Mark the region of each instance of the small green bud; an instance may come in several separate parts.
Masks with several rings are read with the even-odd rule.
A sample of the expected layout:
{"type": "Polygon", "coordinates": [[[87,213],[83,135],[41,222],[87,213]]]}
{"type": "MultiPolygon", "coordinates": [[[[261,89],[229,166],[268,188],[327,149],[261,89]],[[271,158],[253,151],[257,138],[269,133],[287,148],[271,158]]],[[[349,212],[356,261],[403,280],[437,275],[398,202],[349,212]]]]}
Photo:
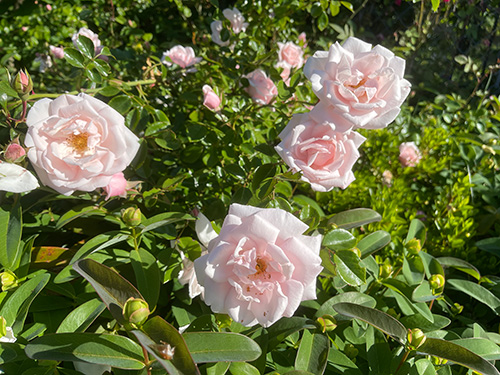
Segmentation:
{"type": "Polygon", "coordinates": [[[0,274],[0,280],[2,288],[2,291],[4,291],[15,288],[18,286],[18,279],[16,275],[12,272],[7,270],[1,273],[0,274]]]}
{"type": "Polygon", "coordinates": [[[445,279],[443,275],[439,274],[433,274],[429,280],[429,283],[432,290],[433,295],[437,295],[442,293],[444,288],[445,283],[445,279]]]}
{"type": "Polygon", "coordinates": [[[123,308],[122,313],[125,320],[135,327],[140,327],[147,319],[150,314],[149,306],[144,300],[136,298],[130,297],[126,302],[123,308]]]}
{"type": "Polygon", "coordinates": [[[411,255],[416,255],[422,250],[421,241],[418,239],[414,239],[411,239],[405,246],[410,256],[411,255]]]}
{"type": "Polygon", "coordinates": [[[356,358],[359,353],[359,351],[354,345],[350,344],[346,344],[344,348],[344,353],[348,358],[352,360],[356,358]]]}
{"type": "Polygon", "coordinates": [[[431,356],[431,363],[432,361],[433,365],[438,366],[445,365],[448,361],[446,359],[434,356],[431,356]]]}
{"type": "Polygon", "coordinates": [[[413,329],[410,329],[407,336],[409,349],[411,350],[415,350],[421,346],[426,341],[426,337],[422,330],[421,330],[417,328],[413,329]]]}
{"type": "Polygon", "coordinates": [[[125,224],[131,227],[135,227],[141,224],[142,216],[141,217],[141,212],[139,208],[129,207],[122,212],[122,219],[125,224]]]}
{"type": "Polygon", "coordinates": [[[393,268],[391,264],[387,263],[382,263],[384,264],[380,265],[379,272],[379,278],[383,279],[387,278],[392,274],[393,270],[393,268]]]}
{"type": "Polygon", "coordinates": [[[24,101],[26,100],[33,88],[33,83],[31,78],[27,70],[21,70],[11,81],[11,86],[18,94],[20,98],[24,101]]]}
{"type": "Polygon", "coordinates": [[[318,318],[317,321],[319,324],[321,328],[323,333],[333,331],[337,326],[336,321],[334,317],[330,315],[322,315],[324,316],[318,318]]]}
{"type": "Polygon", "coordinates": [[[464,306],[459,304],[460,303],[454,303],[451,307],[451,312],[455,315],[456,315],[460,314],[463,310],[464,306]]]}
{"type": "Polygon", "coordinates": [[[348,251],[350,251],[354,253],[359,257],[357,258],[361,258],[361,254],[362,256],[360,249],[356,247],[353,247],[353,248],[348,251]]]}
{"type": "Polygon", "coordinates": [[[7,324],[5,318],[2,316],[0,316],[0,337],[3,337],[7,335],[7,324]]]}

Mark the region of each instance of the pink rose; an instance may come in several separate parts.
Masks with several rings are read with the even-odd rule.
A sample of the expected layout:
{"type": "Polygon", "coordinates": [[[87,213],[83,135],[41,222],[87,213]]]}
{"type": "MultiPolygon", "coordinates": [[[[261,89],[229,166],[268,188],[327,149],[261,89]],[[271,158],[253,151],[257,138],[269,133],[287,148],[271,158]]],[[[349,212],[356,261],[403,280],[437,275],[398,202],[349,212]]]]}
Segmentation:
{"type": "Polygon", "coordinates": [[[184,47],[180,45],[177,45],[163,53],[162,62],[168,66],[171,66],[173,62],[178,65],[182,68],[185,68],[200,62],[203,59],[200,57],[195,57],[194,50],[190,47],[184,47]],[[166,60],[166,57],[169,57],[172,62],[166,60]]]}
{"type": "Polygon", "coordinates": [[[212,33],[211,35],[212,39],[213,42],[221,46],[228,46],[230,42],[228,41],[230,40],[222,41],[220,34],[223,28],[223,24],[222,21],[216,20],[215,20],[210,25],[212,33]]]}
{"type": "Polygon", "coordinates": [[[96,53],[100,53],[103,47],[101,46],[101,42],[98,35],[91,30],[87,28],[81,27],[78,32],[72,35],[72,40],[75,47],[78,48],[77,42],[78,38],[80,35],[84,36],[88,38],[93,42],[95,50],[96,53]]]}
{"type": "Polygon", "coordinates": [[[276,148],[277,152],[294,172],[302,172],[302,180],[310,183],[313,190],[323,192],[330,191],[335,187],[346,188],[355,178],[351,169],[359,156],[358,147],[364,142],[365,138],[354,131],[342,132],[336,130],[333,124],[326,122],[317,122],[309,113],[295,114],[280,135],[281,142],[276,148]]]}
{"type": "Polygon", "coordinates": [[[307,33],[303,32],[298,36],[299,44],[304,48],[308,47],[307,46],[307,43],[306,34],[307,33]]]}
{"type": "Polygon", "coordinates": [[[304,67],[304,75],[311,80],[313,90],[320,100],[330,104],[337,114],[336,125],[340,120],[345,125],[357,128],[377,129],[385,127],[397,117],[401,105],[410,92],[410,83],[403,77],[405,66],[405,61],[380,45],[374,47],[356,38],[349,37],[342,46],[338,42],[331,46],[329,51],[318,51],[308,59],[304,67]]]}
{"type": "Polygon", "coordinates": [[[127,195],[127,190],[128,184],[122,172],[114,174],[111,178],[110,182],[103,188],[107,195],[105,199],[107,200],[112,197],[119,196],[125,198],[127,195]]]}
{"type": "Polygon", "coordinates": [[[266,209],[236,204],[232,204],[218,236],[209,243],[207,254],[195,260],[195,269],[198,281],[205,289],[204,299],[214,312],[228,314],[236,321],[246,326],[251,326],[258,323],[267,328],[282,317],[292,317],[302,300],[316,299],[316,279],[322,269],[319,254],[321,243],[321,236],[306,236],[302,235],[309,227],[291,214],[281,209],[273,208],[266,209]]]}
{"type": "Polygon", "coordinates": [[[235,8],[231,9],[227,8],[228,9],[223,10],[223,13],[224,17],[230,21],[233,32],[236,34],[240,33],[241,31],[245,31],[248,25],[249,24],[245,22],[245,19],[239,10],[235,8]]]}
{"type": "Polygon", "coordinates": [[[62,47],[56,47],[52,45],[50,45],[49,48],[50,48],[50,52],[54,55],[55,58],[62,59],[64,58],[64,48],[62,47]]]}
{"type": "Polygon", "coordinates": [[[245,89],[253,99],[256,102],[262,104],[269,104],[274,98],[278,93],[277,88],[271,79],[267,77],[266,73],[260,69],[258,69],[250,73],[245,76],[249,82],[249,86],[245,89]]]}
{"type": "Polygon", "coordinates": [[[418,164],[422,157],[418,148],[414,142],[404,142],[399,147],[400,154],[399,159],[403,167],[413,167],[418,164]]]}
{"type": "Polygon", "coordinates": [[[301,68],[304,63],[303,55],[303,51],[301,47],[297,45],[292,42],[288,42],[284,44],[279,42],[278,41],[279,50],[278,54],[279,56],[279,60],[276,66],[286,68],[301,68]]]}
{"type": "Polygon", "coordinates": [[[203,105],[204,105],[208,108],[216,111],[220,109],[221,101],[220,97],[219,97],[209,85],[204,85],[202,89],[204,94],[204,100],[203,105]]]}
{"type": "Polygon", "coordinates": [[[26,192],[36,189],[39,185],[37,180],[35,176],[30,172],[24,168],[19,165],[0,161],[0,191],[6,191],[15,193],[19,193],[26,192]]]}
{"type": "Polygon", "coordinates": [[[23,157],[26,153],[25,149],[23,147],[16,143],[12,143],[7,146],[7,147],[4,153],[5,160],[10,162],[14,162],[19,159],[23,157]]]}
{"type": "Polygon", "coordinates": [[[28,156],[42,182],[62,194],[71,195],[75,190],[90,191],[109,185],[115,174],[121,172],[131,163],[139,148],[139,139],[124,125],[124,117],[106,103],[82,93],[77,96],[65,94],[53,100],[45,98],[36,102],[28,113],[26,121],[28,128],[24,144],[29,148],[28,156]]]}

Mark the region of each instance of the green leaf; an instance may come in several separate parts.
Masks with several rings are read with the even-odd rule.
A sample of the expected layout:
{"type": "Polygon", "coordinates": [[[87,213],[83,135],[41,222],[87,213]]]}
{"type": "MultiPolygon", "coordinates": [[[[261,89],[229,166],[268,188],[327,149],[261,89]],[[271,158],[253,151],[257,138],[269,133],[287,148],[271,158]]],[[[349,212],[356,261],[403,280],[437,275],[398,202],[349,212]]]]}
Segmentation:
{"type": "Polygon", "coordinates": [[[438,10],[440,2],[440,0],[431,0],[432,5],[432,9],[435,13],[438,10]]]}
{"type": "Polygon", "coordinates": [[[117,87],[111,86],[105,86],[99,90],[99,94],[107,97],[111,97],[117,95],[120,91],[117,87]]]}
{"type": "Polygon", "coordinates": [[[489,238],[478,241],[475,245],[481,250],[488,252],[497,256],[500,257],[500,237],[495,237],[493,238],[489,238]]]}
{"type": "Polygon", "coordinates": [[[317,25],[319,30],[322,31],[328,26],[329,22],[328,16],[326,12],[324,10],[319,17],[317,21],[317,25]]]}
{"type": "Polygon", "coordinates": [[[311,372],[316,375],[322,375],[326,368],[330,345],[330,341],[329,336],[321,333],[312,333],[308,330],[305,330],[302,337],[295,361],[295,369],[311,372]]]}
{"type": "Polygon", "coordinates": [[[1,81],[0,84],[0,94],[4,93],[11,97],[17,98],[18,97],[18,93],[13,89],[7,81],[1,81]]]}
{"type": "Polygon", "coordinates": [[[409,329],[418,328],[425,332],[437,331],[448,326],[452,322],[449,318],[439,315],[433,313],[433,323],[430,322],[420,314],[416,314],[408,316],[402,317],[401,316],[400,320],[402,324],[409,329]]]}
{"type": "Polygon", "coordinates": [[[93,216],[94,215],[105,216],[106,213],[104,209],[100,208],[96,208],[93,206],[84,205],[86,206],[72,209],[67,212],[60,217],[54,229],[58,230],[67,224],[76,219],[83,217],[93,216]]]}
{"type": "Polygon", "coordinates": [[[450,257],[441,257],[436,259],[444,268],[448,267],[452,267],[470,275],[480,281],[481,276],[479,270],[471,264],[461,259],[450,257]]]}
{"type": "Polygon", "coordinates": [[[381,216],[375,211],[370,209],[362,208],[358,208],[356,209],[348,210],[334,215],[329,219],[328,224],[336,224],[340,228],[345,229],[349,229],[358,227],[374,222],[381,221],[381,216]]]}
{"type": "Polygon", "coordinates": [[[468,338],[456,340],[450,341],[461,346],[467,349],[480,356],[484,359],[489,361],[500,360],[500,347],[496,344],[488,339],[475,337],[473,338],[468,338]]]}
{"type": "Polygon", "coordinates": [[[19,344],[5,343],[0,343],[0,364],[6,363],[12,361],[18,357],[18,355],[16,351],[16,347],[17,345],[17,350],[21,350],[22,351],[23,350],[19,348],[19,344]]]}
{"type": "Polygon", "coordinates": [[[289,318],[283,318],[269,327],[268,332],[269,336],[268,351],[272,350],[276,346],[284,340],[288,336],[303,329],[313,329],[317,328],[315,322],[309,319],[301,317],[293,317],[289,318]]]}
{"type": "Polygon", "coordinates": [[[79,51],[88,58],[91,59],[94,57],[95,46],[91,39],[85,36],[81,35],[79,35],[76,41],[76,45],[79,51]]]}
{"type": "Polygon", "coordinates": [[[154,310],[159,297],[160,287],[162,284],[160,272],[156,258],[146,250],[141,248],[137,251],[133,250],[130,255],[131,262],[136,278],[138,288],[148,304],[151,311],[154,310]]]}
{"type": "Polygon", "coordinates": [[[132,331],[141,343],[162,365],[171,375],[176,374],[195,375],[200,373],[189,351],[184,339],[174,327],[157,315],[146,322],[142,327],[143,332],[136,330],[132,331]],[[169,344],[171,347],[175,347],[175,355],[170,359],[165,359],[161,354],[159,350],[161,345],[169,344]],[[168,370],[174,367],[177,372],[172,372],[168,370]]]}
{"type": "Polygon", "coordinates": [[[420,243],[423,248],[426,238],[426,229],[424,224],[418,219],[413,219],[410,224],[409,230],[406,238],[405,243],[406,244],[411,240],[415,238],[416,239],[420,240],[420,243]]]}
{"type": "Polygon", "coordinates": [[[152,135],[170,126],[170,122],[168,121],[158,121],[151,124],[149,124],[146,130],[145,135],[147,137],[152,135]]]}
{"type": "Polygon", "coordinates": [[[260,186],[263,181],[268,178],[273,177],[275,176],[276,172],[276,166],[273,164],[265,164],[258,167],[255,172],[254,175],[252,183],[252,189],[255,193],[260,186]]]}
{"type": "Polygon", "coordinates": [[[64,57],[65,59],[69,64],[78,68],[84,68],[85,66],[85,59],[81,52],[76,49],[68,47],[64,49],[64,57]]]}
{"type": "Polygon", "coordinates": [[[87,329],[98,316],[104,311],[106,307],[104,303],[98,299],[92,299],[82,304],[76,308],[62,321],[57,330],[56,333],[83,332],[87,329]]]}
{"type": "Polygon", "coordinates": [[[195,220],[195,218],[191,215],[178,212],[167,212],[169,213],[164,213],[156,215],[148,219],[143,223],[144,227],[141,231],[141,235],[147,232],[158,228],[162,226],[185,220],[195,220]]]}
{"type": "Polygon", "coordinates": [[[405,257],[403,260],[403,266],[402,270],[405,278],[409,285],[415,285],[420,284],[423,280],[425,275],[424,272],[424,266],[421,257],[413,257],[409,258],[405,257]]]}
{"type": "Polygon", "coordinates": [[[345,250],[352,249],[356,243],[356,239],[351,233],[344,229],[333,229],[324,236],[323,240],[322,245],[330,248],[334,250],[345,250]]]}
{"type": "Polygon", "coordinates": [[[376,300],[372,297],[366,294],[358,292],[353,291],[341,293],[329,299],[320,306],[315,315],[316,318],[320,317],[324,315],[330,315],[335,316],[339,314],[333,309],[333,305],[339,303],[343,302],[347,302],[373,308],[376,306],[376,300]]]}
{"type": "Polygon", "coordinates": [[[418,349],[419,352],[443,358],[469,368],[484,375],[500,375],[497,369],[487,361],[476,354],[465,348],[452,342],[440,339],[427,337],[425,341],[418,349]]]}
{"type": "Polygon", "coordinates": [[[430,360],[426,359],[420,359],[415,362],[414,366],[411,370],[410,375],[435,375],[436,371],[434,366],[430,360]]]}
{"type": "Polygon", "coordinates": [[[329,353],[328,359],[329,365],[334,367],[338,372],[342,374],[355,375],[363,375],[363,372],[360,371],[354,362],[341,351],[334,346],[332,346],[329,353]]]}
{"type": "Polygon", "coordinates": [[[40,273],[25,282],[15,290],[13,294],[9,296],[7,300],[3,303],[3,307],[0,311],[0,316],[4,317],[8,326],[11,326],[15,334],[21,332],[30,306],[33,301],[40,292],[46,285],[50,278],[50,274],[46,273],[40,273]]]}
{"type": "Polygon", "coordinates": [[[91,259],[84,259],[76,262],[73,266],[74,270],[84,277],[94,288],[115,319],[122,325],[127,323],[123,317],[122,312],[125,303],[130,297],[144,299],[134,286],[113,270],[91,259]]]}
{"type": "Polygon", "coordinates": [[[361,258],[363,259],[381,249],[391,242],[391,236],[388,232],[381,230],[378,231],[374,232],[361,239],[357,245],[358,249],[360,250],[362,255],[361,258]]]}
{"type": "Polygon", "coordinates": [[[425,279],[420,285],[415,288],[412,294],[412,299],[416,302],[429,302],[440,297],[440,294],[434,295],[430,286],[429,282],[425,279]]]}
{"type": "Polygon", "coordinates": [[[183,334],[187,346],[196,363],[211,362],[239,362],[256,360],[261,354],[261,350],[258,344],[251,339],[243,335],[235,333],[213,332],[189,332],[183,334]]]}
{"type": "Polygon", "coordinates": [[[333,305],[333,308],[340,314],[361,320],[366,322],[385,333],[389,335],[404,345],[406,342],[407,330],[398,320],[387,314],[381,311],[371,308],[351,303],[344,302],[333,305]]]}
{"type": "Polygon", "coordinates": [[[355,286],[363,285],[366,281],[366,269],[360,265],[360,259],[354,252],[347,250],[343,250],[335,253],[334,256],[334,260],[336,267],[337,272],[343,281],[350,285],[355,286]]]}
{"type": "Polygon", "coordinates": [[[250,364],[243,362],[234,362],[230,364],[229,370],[232,375],[260,375],[260,373],[258,369],[250,364]]]}
{"type": "Polygon", "coordinates": [[[83,333],[57,333],[55,334],[47,334],[33,340],[25,347],[25,351],[28,357],[38,360],[71,361],[82,361],[125,369],[138,370],[145,367],[141,346],[130,339],[123,336],[107,334],[83,333]]]}
{"type": "Polygon", "coordinates": [[[19,263],[22,248],[21,244],[22,226],[22,214],[20,205],[16,204],[10,211],[6,211],[0,208],[0,265],[6,269],[14,271],[19,263]]]}
{"type": "Polygon", "coordinates": [[[437,274],[441,274],[439,275],[445,276],[443,267],[441,265],[433,256],[421,250],[418,254],[422,260],[426,276],[429,279],[432,275],[437,274]]]}
{"type": "Polygon", "coordinates": [[[279,81],[277,87],[278,91],[278,95],[281,100],[286,100],[291,96],[291,92],[290,91],[286,85],[284,81],[280,80],[282,81],[279,81]]]}
{"type": "Polygon", "coordinates": [[[127,113],[130,109],[132,105],[132,102],[130,98],[126,95],[122,95],[114,97],[107,103],[121,114],[123,115],[127,113]]]}
{"type": "Polygon", "coordinates": [[[480,285],[476,283],[470,281],[457,279],[451,279],[447,280],[447,284],[467,294],[471,297],[485,304],[489,307],[494,311],[496,315],[500,315],[500,299],[487,289],[480,285]]]}

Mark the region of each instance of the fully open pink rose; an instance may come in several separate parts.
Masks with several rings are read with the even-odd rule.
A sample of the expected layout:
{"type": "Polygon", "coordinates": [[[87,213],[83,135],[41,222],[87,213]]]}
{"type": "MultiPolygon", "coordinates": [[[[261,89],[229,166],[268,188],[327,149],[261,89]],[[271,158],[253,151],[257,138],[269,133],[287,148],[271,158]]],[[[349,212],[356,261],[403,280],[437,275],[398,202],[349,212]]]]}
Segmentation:
{"type": "Polygon", "coordinates": [[[107,195],[106,200],[110,198],[115,196],[126,197],[127,195],[127,188],[128,184],[122,172],[114,174],[111,178],[110,182],[103,188],[107,195]]]}
{"type": "Polygon", "coordinates": [[[260,69],[258,69],[245,76],[249,81],[249,85],[246,90],[256,103],[257,102],[263,104],[269,104],[274,98],[278,93],[276,86],[271,79],[267,77],[266,73],[260,69]]]}
{"type": "Polygon", "coordinates": [[[283,140],[275,149],[294,172],[302,172],[302,180],[309,182],[313,190],[324,192],[331,190],[335,187],[346,188],[355,178],[351,169],[359,156],[358,147],[364,142],[365,138],[354,131],[342,132],[336,130],[333,124],[326,122],[318,122],[308,113],[294,115],[283,131],[278,136],[283,140]]]}
{"type": "Polygon", "coordinates": [[[276,66],[286,68],[300,68],[304,65],[303,53],[303,49],[297,45],[292,42],[282,43],[278,42],[279,50],[278,54],[279,56],[279,60],[276,66]]]}
{"type": "Polygon", "coordinates": [[[42,99],[36,102],[28,113],[27,120],[28,129],[25,139],[25,145],[29,148],[28,156],[42,182],[62,194],[69,195],[75,190],[92,191],[97,188],[106,186],[111,182],[113,175],[122,171],[128,166],[135,156],[139,148],[138,138],[125,126],[123,116],[107,104],[97,99],[82,93],[77,96],[71,95],[63,95],[54,100],[48,99],[42,99]]]}
{"type": "Polygon", "coordinates": [[[221,101],[220,97],[219,97],[209,85],[204,85],[202,89],[204,94],[204,98],[203,105],[212,110],[216,110],[216,111],[220,109],[221,101]]]}
{"type": "Polygon", "coordinates": [[[410,92],[410,83],[403,77],[405,66],[405,61],[380,45],[374,47],[354,37],[349,37],[342,46],[338,42],[331,46],[329,51],[317,51],[313,56],[309,57],[304,67],[304,75],[311,80],[313,90],[322,102],[329,103],[337,114],[337,118],[347,126],[358,128],[376,129],[385,127],[394,120],[400,111],[401,105],[410,92]]]}
{"type": "Polygon", "coordinates": [[[220,34],[223,28],[223,22],[219,20],[215,20],[210,25],[212,33],[211,35],[212,39],[213,42],[221,46],[228,46],[230,42],[229,40],[223,41],[222,40],[220,36],[220,34]]]}
{"type": "Polygon", "coordinates": [[[282,317],[291,317],[302,301],[316,298],[316,279],[322,269],[319,254],[322,236],[306,236],[302,234],[309,228],[292,214],[280,209],[265,209],[232,204],[218,236],[209,243],[207,254],[195,260],[195,269],[198,281],[205,289],[205,301],[214,312],[228,314],[236,321],[246,326],[250,326],[259,323],[266,328],[282,317]]]}
{"type": "Polygon", "coordinates": [[[223,16],[230,21],[233,32],[236,34],[240,33],[241,31],[245,31],[248,25],[249,24],[245,22],[245,19],[241,13],[238,9],[234,8],[232,9],[228,8],[223,10],[223,16]]]}
{"type": "Polygon", "coordinates": [[[182,69],[193,65],[201,61],[203,59],[200,57],[196,57],[194,51],[192,47],[184,47],[180,45],[177,45],[163,53],[162,62],[168,66],[172,66],[172,63],[179,65],[182,69]],[[169,57],[172,62],[166,60],[166,57],[169,57]]]}
{"type": "Polygon", "coordinates": [[[403,167],[413,167],[418,164],[422,157],[418,148],[414,142],[404,142],[399,147],[400,154],[399,159],[403,167]]]}

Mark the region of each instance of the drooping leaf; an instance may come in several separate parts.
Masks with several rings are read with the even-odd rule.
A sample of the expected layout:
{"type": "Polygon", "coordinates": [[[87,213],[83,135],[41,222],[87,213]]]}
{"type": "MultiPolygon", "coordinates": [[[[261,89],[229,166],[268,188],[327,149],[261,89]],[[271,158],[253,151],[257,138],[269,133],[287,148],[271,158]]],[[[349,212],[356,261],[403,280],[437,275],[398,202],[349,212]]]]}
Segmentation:
{"type": "Polygon", "coordinates": [[[406,342],[407,330],[398,320],[383,312],[372,308],[356,304],[343,302],[333,305],[333,308],[340,314],[365,321],[371,325],[389,335],[404,345],[406,342]]]}
{"type": "Polygon", "coordinates": [[[494,360],[500,360],[500,347],[495,343],[485,338],[474,337],[472,338],[467,338],[455,340],[450,341],[467,349],[480,356],[484,359],[489,361],[494,360]]]}
{"type": "Polygon", "coordinates": [[[494,311],[496,315],[500,315],[500,299],[487,289],[480,285],[476,283],[466,280],[455,279],[447,280],[447,285],[451,286],[467,294],[471,297],[483,303],[489,307],[494,311]]]}
{"type": "Polygon", "coordinates": [[[388,232],[381,230],[378,231],[374,232],[361,239],[357,245],[358,248],[361,252],[362,256],[360,257],[363,259],[381,249],[391,242],[391,236],[388,232]]]}
{"type": "Polygon", "coordinates": [[[138,370],[142,369],[145,365],[141,346],[130,339],[123,336],[107,334],[85,333],[57,333],[55,334],[47,334],[37,338],[32,341],[25,347],[25,351],[28,357],[38,360],[71,361],[82,361],[125,369],[138,370]]]}
{"type": "Polygon", "coordinates": [[[418,352],[427,354],[446,359],[469,368],[482,374],[487,375],[500,375],[500,372],[490,363],[476,354],[465,348],[452,342],[444,340],[428,337],[427,338],[424,343],[418,348],[418,352]]]}
{"type": "Polygon", "coordinates": [[[122,314],[123,307],[126,301],[131,297],[135,298],[144,299],[134,286],[113,270],[91,259],[83,259],[76,262],[72,267],[92,285],[115,319],[121,324],[125,324],[126,322],[122,314]]]}
{"type": "Polygon", "coordinates": [[[86,205],[86,206],[75,208],[68,211],[60,217],[57,223],[55,228],[56,230],[60,229],[70,222],[74,220],[82,217],[86,217],[96,215],[103,216],[107,213],[104,209],[86,205]]]}
{"type": "Polygon", "coordinates": [[[71,312],[63,321],[59,326],[56,333],[77,332],[84,332],[100,314],[104,311],[106,307],[104,303],[98,299],[92,299],[80,305],[71,312]]]}
{"type": "Polygon", "coordinates": [[[461,259],[452,257],[441,257],[436,259],[444,268],[448,267],[452,267],[470,275],[480,281],[481,276],[479,271],[476,267],[469,263],[461,259]]]}
{"type": "Polygon", "coordinates": [[[295,361],[295,369],[311,372],[316,375],[321,375],[324,373],[327,363],[328,355],[330,347],[330,340],[327,335],[320,333],[312,333],[308,330],[304,330],[295,361]]]}
{"type": "Polygon", "coordinates": [[[356,209],[349,210],[333,215],[329,220],[329,224],[336,224],[340,228],[345,229],[349,229],[358,227],[374,222],[380,221],[382,216],[375,211],[370,209],[362,208],[358,208],[356,209]]]}

